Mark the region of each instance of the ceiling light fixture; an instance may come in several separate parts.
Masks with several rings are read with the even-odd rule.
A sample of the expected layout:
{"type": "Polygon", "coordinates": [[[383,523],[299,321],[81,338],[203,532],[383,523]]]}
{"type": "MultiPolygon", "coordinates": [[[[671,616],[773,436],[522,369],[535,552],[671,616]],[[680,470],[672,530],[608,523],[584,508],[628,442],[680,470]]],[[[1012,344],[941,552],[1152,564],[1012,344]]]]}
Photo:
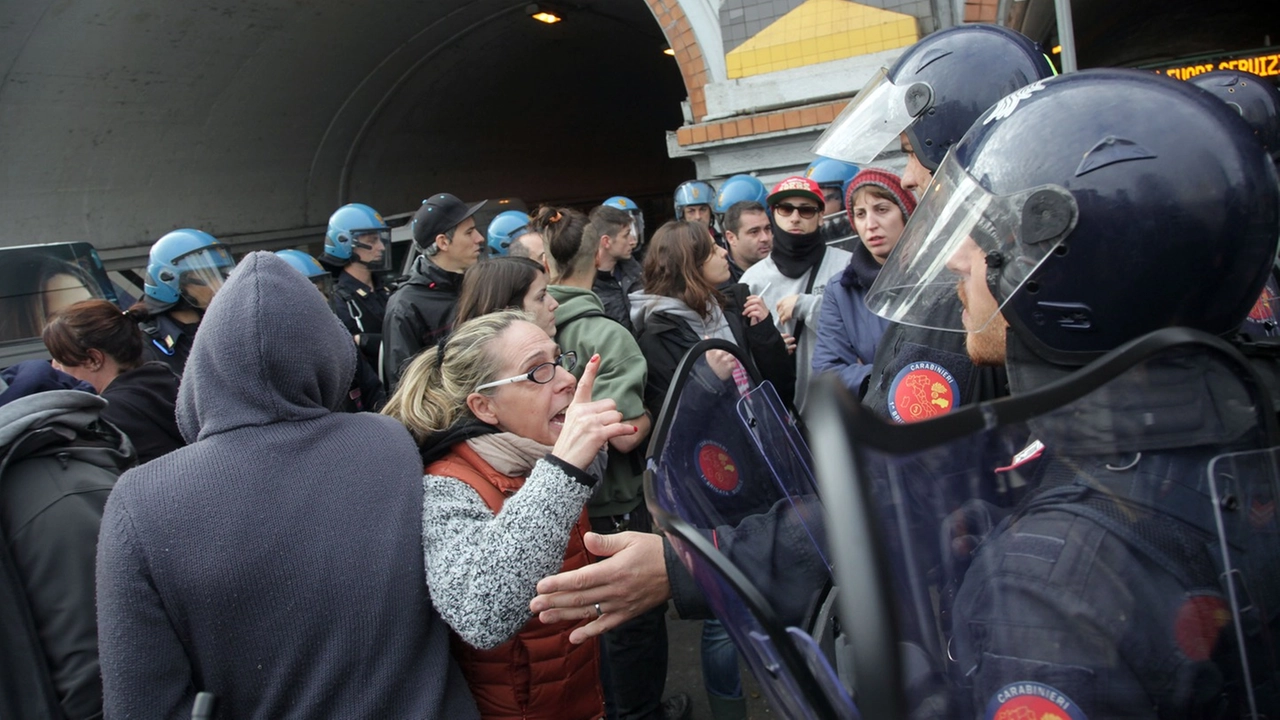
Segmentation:
{"type": "Polygon", "coordinates": [[[666,55],[670,56],[674,56],[675,52],[672,48],[668,47],[661,52],[666,55]]]}
{"type": "Polygon", "coordinates": [[[551,9],[536,3],[529,3],[525,9],[527,14],[533,19],[546,24],[554,24],[559,22],[563,19],[551,9]]]}

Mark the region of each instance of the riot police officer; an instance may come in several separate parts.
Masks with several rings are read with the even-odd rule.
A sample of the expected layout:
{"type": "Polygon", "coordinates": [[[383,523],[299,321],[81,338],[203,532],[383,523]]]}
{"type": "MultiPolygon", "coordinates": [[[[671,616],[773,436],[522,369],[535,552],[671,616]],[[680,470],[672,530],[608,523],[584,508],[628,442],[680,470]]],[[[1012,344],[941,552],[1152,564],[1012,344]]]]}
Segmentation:
{"type": "Polygon", "coordinates": [[[831,158],[819,157],[809,164],[804,174],[808,178],[816,182],[822,190],[825,202],[821,231],[824,242],[850,252],[854,251],[855,233],[849,221],[845,206],[845,196],[849,183],[858,172],[860,168],[856,165],[831,158]]]}
{"type": "MultiPolygon", "coordinates": [[[[351,387],[343,403],[342,409],[348,412],[377,411],[385,402],[386,396],[375,366],[368,361],[363,353],[360,352],[355,374],[352,380],[351,387]]],[[[333,276],[313,257],[299,250],[293,249],[277,250],[275,254],[314,284],[327,300],[332,300],[334,284],[333,276]]]]}
{"type": "Polygon", "coordinates": [[[331,215],[327,229],[324,250],[319,261],[337,275],[329,300],[331,308],[352,335],[364,358],[374,367],[378,367],[382,336],[382,326],[390,291],[383,283],[382,273],[389,269],[391,257],[390,230],[377,211],[367,205],[353,202],[340,208],[331,215]]]}
{"type": "MultiPolygon", "coordinates": [[[[1191,78],[1188,82],[1216,96],[1238,112],[1253,128],[1258,140],[1276,162],[1280,164],[1280,91],[1263,78],[1238,70],[1215,70],[1191,78]]],[[[1241,326],[1241,334],[1248,340],[1280,337],[1280,265],[1273,271],[1258,300],[1241,326]]]]}
{"type": "MultiPolygon", "coordinates": [[[[1280,681],[1273,638],[1280,596],[1273,580],[1277,559],[1274,462],[1277,437],[1268,402],[1244,359],[1210,335],[1168,342],[1170,325],[1230,337],[1255,302],[1276,252],[1280,217],[1280,183],[1270,161],[1238,114],[1185,83],[1138,71],[1098,70],[1032,83],[989,108],[940,165],[917,216],[938,220],[908,227],[898,254],[868,294],[868,307],[897,321],[965,331],[967,354],[978,365],[1005,365],[1014,397],[990,406],[996,429],[1019,408],[1033,441],[1020,453],[973,468],[953,467],[952,489],[983,473],[1024,477],[1031,489],[1026,499],[996,527],[953,534],[956,527],[974,526],[976,497],[965,506],[944,507],[922,494],[902,503],[909,487],[874,465],[865,471],[899,494],[882,493],[888,524],[928,506],[939,511],[920,539],[901,540],[902,565],[925,571],[922,557],[941,563],[934,577],[953,577],[954,604],[939,590],[947,617],[935,627],[945,635],[946,680],[920,680],[911,697],[923,715],[1177,718],[1273,716],[1280,707],[1280,681]],[[948,293],[958,293],[963,312],[942,314],[948,293]]],[[[928,619],[921,581],[900,573],[905,618],[928,619]]],[[[918,468],[930,433],[925,425],[909,462],[918,468]]],[[[926,620],[914,634],[925,645],[934,629],[926,620]]],[[[903,456],[887,463],[900,471],[909,463],[903,456]]],[[[974,446],[978,433],[954,445],[974,446]]]]}
{"type": "Polygon", "coordinates": [[[528,214],[518,210],[509,210],[498,214],[490,221],[486,231],[486,239],[491,257],[507,255],[512,242],[526,232],[530,222],[530,218],[528,214]]]}
{"type": "Polygon", "coordinates": [[[147,336],[150,359],[165,362],[177,374],[181,375],[204,311],[235,265],[228,247],[206,232],[194,229],[178,229],[166,234],[154,243],[150,251],[143,299],[131,309],[144,311],[138,325],[147,336]]]}
{"type": "MultiPolygon", "coordinates": [[[[920,195],[952,144],[963,135],[980,113],[1009,93],[1055,73],[1039,46],[1027,37],[1001,26],[965,25],[933,33],[906,50],[890,69],[880,71],[824,134],[813,150],[820,155],[852,162],[869,162],[894,141],[908,154],[908,162],[901,186],[920,195]],[[973,73],[974,66],[984,68],[982,73],[973,73]]],[[[863,402],[878,414],[907,423],[944,414],[961,405],[1007,394],[1007,382],[999,369],[976,367],[968,360],[960,336],[893,323],[881,338],[863,402]],[[937,403],[904,403],[913,385],[927,379],[936,367],[948,391],[937,403]]],[[[938,313],[959,314],[957,301],[949,298],[938,313]]]]}

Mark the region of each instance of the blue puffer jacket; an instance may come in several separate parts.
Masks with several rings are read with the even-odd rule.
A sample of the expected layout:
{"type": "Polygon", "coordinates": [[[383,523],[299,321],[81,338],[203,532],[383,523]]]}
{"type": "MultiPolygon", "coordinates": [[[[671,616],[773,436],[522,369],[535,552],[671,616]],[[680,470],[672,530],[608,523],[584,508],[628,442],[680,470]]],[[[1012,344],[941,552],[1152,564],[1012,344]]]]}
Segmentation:
{"type": "Polygon", "coordinates": [[[872,362],[881,338],[890,322],[869,311],[865,302],[865,295],[881,268],[865,247],[860,244],[853,249],[853,255],[846,270],[829,281],[823,295],[817,342],[812,359],[812,368],[815,373],[835,371],[850,390],[861,397],[863,384],[871,372],[872,362]]]}

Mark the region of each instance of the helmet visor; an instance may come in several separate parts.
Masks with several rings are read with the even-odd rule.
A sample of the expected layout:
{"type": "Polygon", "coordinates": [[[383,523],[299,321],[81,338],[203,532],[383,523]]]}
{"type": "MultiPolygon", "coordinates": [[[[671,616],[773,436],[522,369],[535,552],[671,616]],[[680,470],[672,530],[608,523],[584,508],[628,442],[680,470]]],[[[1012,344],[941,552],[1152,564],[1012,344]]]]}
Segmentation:
{"type": "Polygon", "coordinates": [[[391,230],[384,227],[352,230],[353,247],[352,252],[353,260],[358,260],[367,266],[371,272],[387,271],[390,267],[391,249],[391,230]]]}
{"type": "Polygon", "coordinates": [[[1059,246],[1075,225],[1077,211],[1074,199],[1062,188],[1043,186],[1002,197],[986,191],[950,154],[943,162],[865,299],[868,307],[874,313],[896,323],[945,331],[978,332],[992,321],[1037,268],[1059,246]],[[1035,222],[1046,205],[1059,216],[1057,223],[1035,222]],[[965,287],[969,295],[968,309],[962,306],[958,292],[965,287]],[[990,293],[994,301],[977,297],[975,293],[990,293]],[[980,283],[964,282],[976,275],[980,283]],[[989,292],[994,282],[999,292],[989,292]]]}
{"type": "Polygon", "coordinates": [[[208,246],[181,256],[175,259],[174,264],[178,271],[178,291],[192,305],[199,308],[207,307],[214,294],[221,288],[235,264],[229,250],[222,246],[208,246]]]}
{"type": "Polygon", "coordinates": [[[918,83],[907,86],[896,85],[888,78],[886,69],[881,68],[817,140],[811,149],[813,154],[856,164],[870,163],[902,134],[920,113],[927,109],[930,93],[926,84],[918,83]],[[914,114],[909,107],[916,107],[914,114]]]}

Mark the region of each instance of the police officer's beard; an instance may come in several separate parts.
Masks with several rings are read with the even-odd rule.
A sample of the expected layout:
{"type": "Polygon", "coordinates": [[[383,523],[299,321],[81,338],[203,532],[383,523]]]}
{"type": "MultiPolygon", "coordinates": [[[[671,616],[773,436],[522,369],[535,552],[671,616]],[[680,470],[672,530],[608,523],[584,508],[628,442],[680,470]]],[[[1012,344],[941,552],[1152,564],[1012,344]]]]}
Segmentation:
{"type": "MultiPolygon", "coordinates": [[[[1008,324],[1001,313],[993,307],[989,309],[983,308],[974,308],[978,312],[970,311],[970,318],[987,316],[991,319],[981,328],[976,331],[967,331],[966,340],[966,350],[974,365],[998,367],[1004,366],[1006,361],[1006,340],[1008,324]]],[[[966,310],[971,306],[962,280],[956,288],[962,305],[966,310]]]]}

